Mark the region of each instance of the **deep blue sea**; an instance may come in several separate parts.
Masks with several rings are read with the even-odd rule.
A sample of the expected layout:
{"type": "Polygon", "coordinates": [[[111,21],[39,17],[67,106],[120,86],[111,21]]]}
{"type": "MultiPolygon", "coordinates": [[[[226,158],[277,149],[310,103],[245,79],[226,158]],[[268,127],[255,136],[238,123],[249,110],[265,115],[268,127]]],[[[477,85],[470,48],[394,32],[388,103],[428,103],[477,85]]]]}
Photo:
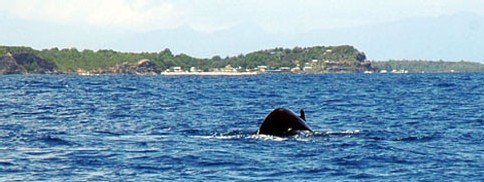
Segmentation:
{"type": "Polygon", "coordinates": [[[249,181],[484,181],[484,73],[455,73],[451,74],[332,74],[310,75],[284,74],[245,76],[140,76],[118,75],[93,76],[59,75],[24,75],[0,76],[0,181],[249,181]],[[266,136],[255,134],[264,117],[277,107],[286,107],[296,112],[303,107],[306,112],[307,124],[317,133],[283,137],[266,136]]]}

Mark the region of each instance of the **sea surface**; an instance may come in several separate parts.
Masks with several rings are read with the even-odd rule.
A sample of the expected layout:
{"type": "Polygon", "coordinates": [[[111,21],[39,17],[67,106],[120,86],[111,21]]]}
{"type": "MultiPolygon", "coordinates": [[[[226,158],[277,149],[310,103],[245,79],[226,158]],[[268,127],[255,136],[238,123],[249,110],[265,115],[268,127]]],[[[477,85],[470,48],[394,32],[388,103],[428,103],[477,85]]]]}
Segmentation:
{"type": "Polygon", "coordinates": [[[89,76],[63,75],[0,75],[0,181],[484,181],[484,73],[454,73],[450,74],[332,74],[310,75],[284,74],[245,76],[141,76],[119,75],[89,76]],[[264,117],[277,107],[285,107],[297,112],[303,107],[306,112],[307,124],[317,133],[311,134],[307,133],[289,137],[276,137],[255,134],[264,117]]]}

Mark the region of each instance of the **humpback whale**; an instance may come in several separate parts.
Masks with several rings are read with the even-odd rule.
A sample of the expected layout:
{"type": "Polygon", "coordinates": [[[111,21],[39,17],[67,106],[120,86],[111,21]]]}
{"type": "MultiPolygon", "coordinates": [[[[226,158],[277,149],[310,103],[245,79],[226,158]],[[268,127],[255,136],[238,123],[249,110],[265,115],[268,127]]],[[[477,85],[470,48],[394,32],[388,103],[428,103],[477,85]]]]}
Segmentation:
{"type": "Polygon", "coordinates": [[[298,116],[292,111],[288,109],[284,108],[277,108],[268,114],[263,121],[257,133],[257,134],[261,134],[279,136],[286,136],[293,135],[297,134],[297,131],[301,131],[303,130],[313,132],[305,122],[305,116],[303,108],[300,111],[300,116],[298,116]]]}

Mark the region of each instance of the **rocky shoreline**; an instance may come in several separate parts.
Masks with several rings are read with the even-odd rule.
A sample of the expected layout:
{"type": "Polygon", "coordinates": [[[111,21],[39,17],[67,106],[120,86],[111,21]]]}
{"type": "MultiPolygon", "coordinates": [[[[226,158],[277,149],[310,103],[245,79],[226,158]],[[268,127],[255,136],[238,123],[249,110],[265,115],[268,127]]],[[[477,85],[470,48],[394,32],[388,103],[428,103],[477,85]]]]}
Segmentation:
{"type": "Polygon", "coordinates": [[[104,69],[101,69],[101,68],[89,71],[81,70],[83,69],[78,69],[76,73],[80,75],[87,75],[108,74],[124,74],[145,75],[159,75],[161,72],[156,65],[150,61],[146,59],[141,60],[137,62],[139,63],[131,63],[125,62],[120,64],[116,64],[115,66],[104,69]]]}
{"type": "Polygon", "coordinates": [[[0,57],[0,75],[5,74],[54,74],[58,73],[56,65],[50,62],[32,54],[26,53],[22,53],[14,54],[8,53],[5,55],[0,57]]]}

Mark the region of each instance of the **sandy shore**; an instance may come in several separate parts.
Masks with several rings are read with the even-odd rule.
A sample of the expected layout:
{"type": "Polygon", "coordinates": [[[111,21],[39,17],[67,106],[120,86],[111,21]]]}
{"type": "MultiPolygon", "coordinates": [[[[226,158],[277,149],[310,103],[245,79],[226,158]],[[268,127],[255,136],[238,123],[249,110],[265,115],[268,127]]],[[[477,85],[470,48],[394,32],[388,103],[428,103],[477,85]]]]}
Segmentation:
{"type": "Polygon", "coordinates": [[[201,76],[238,76],[249,75],[253,75],[260,74],[257,72],[162,72],[161,75],[172,76],[194,75],[201,76]]]}

